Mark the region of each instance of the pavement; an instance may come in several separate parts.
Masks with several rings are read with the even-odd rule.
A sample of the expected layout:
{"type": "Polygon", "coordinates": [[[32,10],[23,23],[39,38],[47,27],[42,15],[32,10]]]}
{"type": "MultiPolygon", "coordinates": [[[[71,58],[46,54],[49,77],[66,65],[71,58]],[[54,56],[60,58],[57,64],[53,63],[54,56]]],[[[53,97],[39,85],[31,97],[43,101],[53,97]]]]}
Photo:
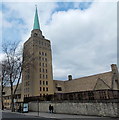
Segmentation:
{"type": "MultiPolygon", "coordinates": [[[[37,113],[39,112],[35,112],[21,113],[15,112],[15,113],[24,115],[28,116],[26,115],[33,117],[33,116],[36,117],[40,116],[38,117],[49,118],[53,118],[60,119],[64,119],[73,118],[71,119],[80,118],[89,118],[94,119],[92,118],[96,119],[100,118],[101,120],[103,118],[110,119],[110,117],[104,117],[94,116],[90,116],[78,115],[64,114],[50,113],[46,112],[48,113],[44,112],[41,112],[37,113]]],[[[4,112],[12,112],[9,110],[4,110],[4,112]]]]}

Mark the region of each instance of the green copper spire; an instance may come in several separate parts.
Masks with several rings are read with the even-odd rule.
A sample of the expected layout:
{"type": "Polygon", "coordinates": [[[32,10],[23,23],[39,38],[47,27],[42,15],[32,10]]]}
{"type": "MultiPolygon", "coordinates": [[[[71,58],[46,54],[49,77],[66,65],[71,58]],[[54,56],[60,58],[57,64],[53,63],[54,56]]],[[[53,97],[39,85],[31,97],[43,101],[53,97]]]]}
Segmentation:
{"type": "Polygon", "coordinates": [[[38,17],[37,6],[36,7],[35,16],[34,20],[34,24],[33,29],[40,29],[39,21],[38,17]]]}

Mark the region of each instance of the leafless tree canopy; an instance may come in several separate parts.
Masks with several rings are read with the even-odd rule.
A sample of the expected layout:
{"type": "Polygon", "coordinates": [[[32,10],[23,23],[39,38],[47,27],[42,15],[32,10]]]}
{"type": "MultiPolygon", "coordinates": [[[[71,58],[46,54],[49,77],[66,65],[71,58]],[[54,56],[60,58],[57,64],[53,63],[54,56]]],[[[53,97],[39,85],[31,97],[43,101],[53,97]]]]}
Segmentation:
{"type": "Polygon", "coordinates": [[[18,43],[14,43],[12,44],[4,44],[3,47],[3,52],[5,55],[5,57],[1,64],[2,64],[2,83],[1,81],[2,85],[2,93],[3,91],[3,90],[6,85],[10,87],[11,89],[11,110],[14,111],[14,96],[15,94],[21,79],[22,67],[22,52],[19,52],[18,49],[18,43]],[[16,85],[15,89],[13,89],[13,86],[16,85]]]}

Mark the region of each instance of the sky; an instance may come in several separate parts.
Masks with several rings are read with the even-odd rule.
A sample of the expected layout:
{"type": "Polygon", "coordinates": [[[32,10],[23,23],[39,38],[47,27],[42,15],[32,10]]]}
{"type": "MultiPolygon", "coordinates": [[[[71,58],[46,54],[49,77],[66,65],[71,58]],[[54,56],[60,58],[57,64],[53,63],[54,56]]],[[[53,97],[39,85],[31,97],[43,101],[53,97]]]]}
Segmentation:
{"type": "MultiPolygon", "coordinates": [[[[6,2],[0,3],[0,18],[2,21],[2,25],[0,25],[0,36],[2,39],[0,42],[1,45],[5,42],[15,41],[20,42],[20,47],[30,37],[31,31],[33,28],[33,23],[35,12],[35,4],[37,4],[40,26],[44,36],[51,41],[52,53],[53,74],[54,80],[67,80],[67,76],[71,74],[73,78],[77,78],[105,72],[110,71],[111,69],[110,64],[117,64],[117,2],[98,2],[94,0],[89,0],[86,2],[25,2],[27,3],[21,1],[17,2],[9,2],[6,0],[6,2]]],[[[4,55],[0,49],[0,60],[4,55]]]]}

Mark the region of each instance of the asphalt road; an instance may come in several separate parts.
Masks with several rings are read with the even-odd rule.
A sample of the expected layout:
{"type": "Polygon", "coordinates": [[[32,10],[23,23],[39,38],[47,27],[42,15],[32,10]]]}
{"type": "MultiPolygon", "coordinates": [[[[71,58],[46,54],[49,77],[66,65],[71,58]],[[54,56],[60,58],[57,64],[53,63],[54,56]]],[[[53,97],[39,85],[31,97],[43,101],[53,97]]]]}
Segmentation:
{"type": "Polygon", "coordinates": [[[2,112],[2,119],[0,120],[55,120],[57,119],[46,118],[34,116],[26,115],[18,113],[4,112],[2,112]]]}
{"type": "Polygon", "coordinates": [[[118,118],[108,118],[104,117],[103,119],[103,117],[99,118],[92,118],[94,117],[90,118],[90,116],[86,118],[46,118],[42,117],[38,116],[40,117],[31,115],[26,115],[19,113],[4,112],[2,112],[2,119],[0,120],[118,120],[118,118]]]}

